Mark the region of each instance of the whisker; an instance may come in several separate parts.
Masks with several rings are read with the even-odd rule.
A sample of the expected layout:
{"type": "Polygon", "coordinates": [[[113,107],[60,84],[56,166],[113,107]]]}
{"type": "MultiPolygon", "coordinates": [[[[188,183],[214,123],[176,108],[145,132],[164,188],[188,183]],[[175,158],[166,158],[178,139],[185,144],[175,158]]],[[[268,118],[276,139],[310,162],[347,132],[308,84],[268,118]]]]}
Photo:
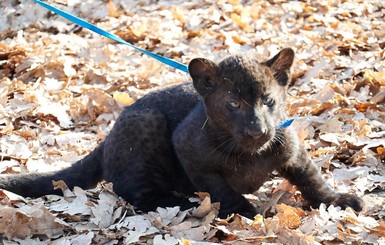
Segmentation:
{"type": "Polygon", "coordinates": [[[224,141],[217,146],[208,154],[207,153],[207,158],[205,159],[206,161],[208,157],[213,155],[213,153],[221,147],[226,144],[232,140],[232,137],[230,136],[227,137],[231,137],[230,138],[224,141]]]}
{"type": "Polygon", "coordinates": [[[207,117],[204,123],[201,128],[201,130],[203,130],[207,123],[209,119],[208,117],[207,117]]]}
{"type": "Polygon", "coordinates": [[[251,107],[251,105],[242,98],[241,99],[247,106],[251,107]]]}

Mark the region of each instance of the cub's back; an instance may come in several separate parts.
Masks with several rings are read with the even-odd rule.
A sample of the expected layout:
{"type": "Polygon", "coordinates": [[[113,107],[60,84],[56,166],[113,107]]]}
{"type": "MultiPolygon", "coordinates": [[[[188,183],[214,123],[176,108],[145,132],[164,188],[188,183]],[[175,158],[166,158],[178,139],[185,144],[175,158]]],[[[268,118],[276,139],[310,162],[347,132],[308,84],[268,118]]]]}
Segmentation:
{"type": "Polygon", "coordinates": [[[137,100],[134,104],[127,108],[121,113],[126,113],[151,110],[156,110],[162,113],[166,117],[168,125],[170,132],[173,132],[177,126],[191,111],[197,104],[201,100],[198,94],[195,90],[191,82],[187,82],[182,84],[174,85],[159,90],[155,90],[147,94],[141,98],[137,100]]]}

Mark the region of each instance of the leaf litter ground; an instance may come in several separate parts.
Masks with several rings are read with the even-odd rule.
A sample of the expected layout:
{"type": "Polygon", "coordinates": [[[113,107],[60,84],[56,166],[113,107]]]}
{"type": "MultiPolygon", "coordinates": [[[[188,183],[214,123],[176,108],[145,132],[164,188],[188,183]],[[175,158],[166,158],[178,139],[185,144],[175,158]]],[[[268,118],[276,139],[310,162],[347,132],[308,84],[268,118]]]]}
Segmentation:
{"type": "MultiPolygon", "coordinates": [[[[330,185],[339,192],[352,192],[364,198],[367,207],[359,214],[336,207],[321,205],[318,209],[306,210],[300,195],[292,185],[277,177],[267,183],[257,192],[246,196],[260,208],[261,214],[250,220],[237,215],[221,220],[217,218],[218,204],[211,203],[208,194],[200,193],[194,201],[201,201],[200,208],[181,212],[177,206],[144,214],[136,212],[132,206],[114,194],[110,183],[102,183],[93,190],[67,189],[64,182],[56,182],[55,187],[63,190],[64,196],[49,196],[33,199],[20,197],[5,191],[0,191],[0,241],[4,244],[200,244],[220,243],[225,244],[326,244],[345,243],[385,244],[385,166],[385,8],[381,0],[311,1],[304,2],[280,0],[262,1],[215,0],[173,1],[145,1],[113,0],[105,1],[55,0],[49,2],[76,15],[86,19],[136,45],[187,64],[193,57],[203,57],[218,60],[230,53],[251,51],[264,60],[286,46],[296,50],[296,62],[293,68],[293,81],[290,91],[288,113],[297,118],[294,125],[301,139],[330,185]]],[[[85,156],[105,138],[121,110],[151,89],[188,80],[188,75],[176,71],[140,54],[126,46],[114,43],[64,20],[30,1],[22,0],[0,2],[0,173],[24,173],[30,171],[51,171],[66,167],[85,156]]]]}

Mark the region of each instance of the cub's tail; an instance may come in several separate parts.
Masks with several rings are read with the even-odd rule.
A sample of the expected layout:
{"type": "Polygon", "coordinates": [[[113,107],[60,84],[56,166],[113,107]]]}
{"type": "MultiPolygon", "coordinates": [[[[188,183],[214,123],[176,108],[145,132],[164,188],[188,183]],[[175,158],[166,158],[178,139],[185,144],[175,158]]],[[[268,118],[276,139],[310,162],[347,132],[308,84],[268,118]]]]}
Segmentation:
{"type": "Polygon", "coordinates": [[[97,147],[97,148],[84,158],[78,161],[68,168],[61,170],[57,172],[47,173],[13,174],[15,175],[0,175],[0,189],[4,189],[26,197],[38,197],[49,194],[61,194],[61,190],[53,190],[52,180],[63,180],[71,190],[75,185],[85,189],[93,187],[102,179],[103,175],[102,163],[103,155],[103,143],[97,147]]]}

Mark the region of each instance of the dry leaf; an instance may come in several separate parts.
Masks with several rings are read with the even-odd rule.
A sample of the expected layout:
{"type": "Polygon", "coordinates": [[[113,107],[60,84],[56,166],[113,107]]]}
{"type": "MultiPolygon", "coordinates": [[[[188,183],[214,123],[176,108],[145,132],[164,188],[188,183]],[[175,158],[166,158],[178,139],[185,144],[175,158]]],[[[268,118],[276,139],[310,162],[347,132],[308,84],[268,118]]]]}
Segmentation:
{"type": "Polygon", "coordinates": [[[294,229],[298,228],[301,224],[301,219],[305,214],[303,210],[296,208],[291,207],[284,204],[277,204],[276,206],[278,214],[276,215],[279,219],[280,227],[292,229],[294,229]]]}
{"type": "Polygon", "coordinates": [[[113,97],[116,102],[117,102],[120,107],[123,107],[131,105],[134,101],[126,92],[120,92],[116,91],[113,93],[113,97]]]}

